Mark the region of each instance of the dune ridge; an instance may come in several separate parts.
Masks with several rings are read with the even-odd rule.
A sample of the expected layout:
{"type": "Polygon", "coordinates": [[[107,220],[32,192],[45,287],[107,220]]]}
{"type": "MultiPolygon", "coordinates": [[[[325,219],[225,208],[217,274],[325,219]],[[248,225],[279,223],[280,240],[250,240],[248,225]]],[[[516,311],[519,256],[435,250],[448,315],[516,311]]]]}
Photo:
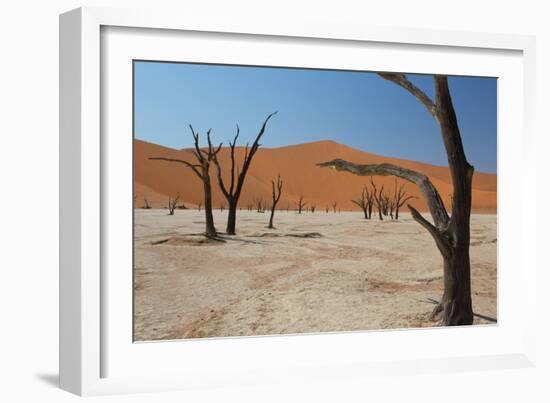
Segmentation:
{"type": "MultiPolygon", "coordinates": [[[[279,172],[283,180],[283,194],[278,206],[281,209],[294,209],[297,200],[302,193],[308,206],[315,205],[317,211],[324,213],[325,208],[336,202],[339,209],[346,210],[355,210],[359,209],[350,201],[361,193],[362,187],[370,182],[370,177],[361,177],[347,173],[318,168],[315,164],[339,158],[360,164],[391,163],[422,172],[428,175],[440,193],[445,204],[450,210],[452,187],[448,168],[420,162],[381,156],[352,148],[329,140],[274,148],[259,148],[252,162],[239,203],[241,209],[246,209],[256,198],[261,197],[270,204],[271,198],[271,180],[276,178],[279,172]]],[[[202,199],[202,181],[185,165],[161,161],[150,161],[148,157],[157,156],[182,159],[193,162],[194,158],[189,149],[177,150],[135,139],[134,144],[134,169],[136,206],[141,207],[145,196],[153,208],[165,207],[169,196],[180,194],[180,199],[187,207],[195,207],[202,199]]],[[[479,172],[475,172],[473,179],[472,211],[477,213],[495,214],[497,209],[497,175],[479,172]]],[[[415,185],[398,179],[398,186],[403,183],[407,192],[417,198],[410,201],[411,205],[422,211],[426,211],[426,207],[419,190],[415,185]]],[[[213,198],[214,208],[218,208],[226,202],[216,183],[216,169],[212,165],[211,174],[213,185],[213,198]]],[[[228,181],[230,156],[228,147],[223,147],[219,155],[225,178],[228,181]]],[[[377,186],[381,186],[393,193],[395,182],[394,177],[373,177],[377,186]]],[[[241,166],[244,155],[244,148],[239,146],[236,150],[237,161],[241,166]]]]}

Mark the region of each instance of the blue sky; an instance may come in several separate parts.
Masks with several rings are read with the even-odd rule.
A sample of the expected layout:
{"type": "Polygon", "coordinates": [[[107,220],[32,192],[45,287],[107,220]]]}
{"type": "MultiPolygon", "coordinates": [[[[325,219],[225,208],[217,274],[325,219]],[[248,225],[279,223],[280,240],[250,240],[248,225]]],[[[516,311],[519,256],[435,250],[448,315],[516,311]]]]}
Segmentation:
{"type": "MultiPolygon", "coordinates": [[[[213,140],[226,143],[234,137],[236,124],[241,127],[240,144],[252,141],[266,116],[273,111],[279,112],[271,121],[261,143],[263,147],[274,147],[329,139],[365,151],[387,156],[415,160],[438,165],[448,165],[439,129],[435,121],[418,101],[405,90],[373,73],[339,71],[230,66],[179,63],[135,62],[134,129],[136,138],[174,148],[183,148],[193,146],[188,124],[203,133],[211,127],[213,140]]],[[[493,78],[449,77],[449,83],[467,156],[478,172],[496,172],[496,125],[497,80],[493,78]]],[[[409,75],[410,80],[432,97],[435,92],[431,76],[409,75]]]]}

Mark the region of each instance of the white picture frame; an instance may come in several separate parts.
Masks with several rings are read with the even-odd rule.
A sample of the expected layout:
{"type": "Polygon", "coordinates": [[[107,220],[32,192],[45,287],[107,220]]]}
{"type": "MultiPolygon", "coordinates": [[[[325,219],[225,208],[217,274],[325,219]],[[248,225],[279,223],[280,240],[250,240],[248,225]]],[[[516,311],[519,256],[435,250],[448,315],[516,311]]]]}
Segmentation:
{"type": "Polygon", "coordinates": [[[533,128],[535,39],[527,36],[356,26],[310,21],[298,24],[288,21],[209,20],[154,11],[81,8],[60,16],[60,387],[80,395],[90,395],[222,386],[241,386],[304,379],[327,380],[384,373],[392,375],[445,371],[527,367],[534,365],[534,322],[528,315],[535,312],[536,269],[534,247],[525,234],[535,233],[536,223],[520,193],[513,192],[508,183],[530,189],[535,176],[523,177],[509,165],[510,156],[526,161],[533,151],[535,134],[533,128]],[[498,326],[379,332],[351,332],[343,334],[257,337],[134,344],[128,337],[128,302],[114,302],[110,294],[127,295],[124,276],[115,276],[113,260],[127,271],[128,243],[122,246],[123,251],[113,256],[108,239],[125,239],[128,229],[128,217],[108,214],[113,209],[124,207],[124,184],[132,165],[121,163],[114,167],[110,159],[115,151],[127,163],[128,151],[123,135],[113,135],[114,129],[127,132],[128,95],[127,62],[133,58],[170,58],[174,47],[188,36],[193,36],[185,44],[194,61],[276,65],[278,59],[297,66],[349,68],[362,52],[380,52],[379,64],[358,60],[355,68],[385,69],[388,65],[396,71],[424,72],[429,62],[433,73],[487,75],[500,69],[499,104],[499,257],[499,322],[498,326]],[[340,53],[337,62],[327,62],[313,47],[340,53]],[[231,52],[213,52],[220,43],[231,43],[231,52]],[[405,66],[402,55],[419,54],[424,58],[408,58],[405,66]],[[521,297],[521,302],[510,301],[512,291],[521,297]],[[274,51],[261,52],[266,45],[274,51]],[[302,51],[309,46],[307,58],[302,51]],[[202,41],[199,47],[192,41],[202,41]]]}

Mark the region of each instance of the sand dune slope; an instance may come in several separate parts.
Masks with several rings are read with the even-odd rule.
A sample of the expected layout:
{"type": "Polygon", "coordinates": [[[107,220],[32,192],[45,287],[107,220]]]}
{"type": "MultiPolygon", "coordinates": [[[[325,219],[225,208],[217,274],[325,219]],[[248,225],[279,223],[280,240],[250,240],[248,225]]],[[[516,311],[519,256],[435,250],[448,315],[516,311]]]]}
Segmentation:
{"type": "MultiPolygon", "coordinates": [[[[309,205],[315,205],[318,211],[323,211],[335,201],[342,210],[356,210],[351,200],[359,195],[364,184],[369,182],[370,178],[319,168],[316,163],[340,158],[357,163],[391,163],[419,171],[428,175],[439,191],[446,205],[450,207],[450,197],[452,189],[448,168],[410,161],[380,156],[355,149],[330,141],[321,141],[278,148],[260,148],[253,160],[239,204],[244,210],[256,198],[271,199],[271,181],[280,173],[284,183],[283,195],[279,205],[281,209],[294,208],[297,200],[301,193],[309,205]]],[[[179,194],[186,205],[195,206],[202,198],[202,183],[190,169],[181,164],[148,160],[152,156],[160,156],[194,161],[190,150],[175,150],[135,139],[134,143],[135,157],[135,187],[136,205],[141,206],[145,196],[154,207],[165,207],[169,195],[179,194]]],[[[496,213],[497,175],[475,172],[473,182],[473,211],[480,213],[496,213]]],[[[411,201],[411,205],[421,210],[427,209],[419,191],[413,184],[405,183],[407,193],[419,197],[411,201]]],[[[384,185],[386,189],[393,191],[395,184],[393,177],[375,177],[376,186],[384,185]]],[[[229,168],[229,149],[223,148],[220,153],[220,160],[227,179],[229,168]]],[[[214,189],[214,205],[217,209],[225,201],[216,184],[214,189]]],[[[241,165],[245,150],[240,147],[237,151],[238,160],[241,165]]],[[[215,168],[212,167],[211,175],[215,183],[215,168]]]]}

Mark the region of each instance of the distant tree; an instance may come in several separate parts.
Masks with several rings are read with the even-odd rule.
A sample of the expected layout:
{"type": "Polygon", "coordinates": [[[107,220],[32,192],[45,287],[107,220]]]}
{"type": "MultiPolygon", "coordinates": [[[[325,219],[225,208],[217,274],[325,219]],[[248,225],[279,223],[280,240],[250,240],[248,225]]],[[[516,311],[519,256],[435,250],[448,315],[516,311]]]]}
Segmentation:
{"type": "Polygon", "coordinates": [[[225,208],[225,204],[224,203],[220,203],[220,206],[219,207],[221,212],[223,212],[225,208]]]}
{"type": "Polygon", "coordinates": [[[303,209],[306,207],[307,203],[305,202],[304,201],[304,197],[302,193],[296,203],[297,211],[298,214],[301,214],[303,209]]]}
{"type": "Polygon", "coordinates": [[[370,193],[366,185],[365,185],[360,195],[357,199],[353,199],[350,201],[356,205],[363,211],[365,219],[369,219],[369,201],[370,193]]]}
{"type": "MultiPolygon", "coordinates": [[[[370,220],[372,217],[372,213],[375,202],[375,193],[374,189],[368,189],[368,185],[365,185],[366,193],[366,199],[367,207],[368,219],[370,220]]],[[[372,178],[371,176],[371,180],[372,182],[372,178]]]]}
{"type": "Polygon", "coordinates": [[[202,201],[199,201],[197,205],[199,213],[201,211],[202,203],[202,201]]]}
{"type": "Polygon", "coordinates": [[[311,213],[314,213],[316,208],[316,205],[314,204],[310,204],[310,209],[311,213]]]}
{"type": "Polygon", "coordinates": [[[270,218],[268,228],[272,229],[274,228],[273,223],[274,215],[277,204],[279,202],[282,192],[283,183],[281,179],[280,174],[278,174],[277,181],[277,185],[272,179],[272,202],[270,218]]]}
{"type": "Polygon", "coordinates": [[[384,201],[383,194],[384,190],[384,186],[382,185],[379,191],[378,190],[374,181],[371,176],[371,185],[373,189],[373,195],[375,204],[378,211],[379,219],[383,221],[384,201]]]}
{"type": "Polygon", "coordinates": [[[144,203],[145,203],[143,207],[145,209],[150,209],[152,208],[149,203],[146,197],[144,195],[144,203]]]}
{"type": "Polygon", "coordinates": [[[337,211],[337,203],[335,200],[332,204],[332,208],[334,213],[338,212],[337,211]]]}
{"type": "Polygon", "coordinates": [[[150,157],[149,160],[159,160],[184,164],[192,170],[199,178],[203,184],[206,225],[205,236],[212,238],[217,237],[217,233],[215,228],[212,209],[212,193],[210,175],[209,173],[210,165],[222,147],[222,142],[216,148],[212,145],[210,133],[210,128],[207,132],[208,149],[204,149],[199,146],[199,133],[194,131],[193,127],[189,125],[194,141],[194,150],[191,151],[198,162],[194,164],[184,160],[162,157],[150,157]]]}
{"type": "Polygon", "coordinates": [[[235,150],[236,142],[238,138],[240,130],[238,126],[234,140],[229,142],[231,162],[230,177],[229,186],[227,186],[223,179],[221,166],[216,156],[214,156],[214,160],[217,170],[218,183],[223,194],[227,200],[229,210],[226,231],[228,235],[236,235],[236,216],[237,206],[248,171],[253,158],[260,146],[259,142],[265,131],[266,126],[270,118],[278,112],[274,112],[266,118],[249,150],[248,145],[246,145],[244,159],[241,171],[236,167],[235,154],[235,150]]]}
{"type": "Polygon", "coordinates": [[[407,201],[412,199],[416,199],[417,197],[410,195],[412,196],[407,196],[405,191],[404,188],[404,184],[401,184],[398,189],[397,184],[397,178],[395,178],[395,190],[394,194],[395,196],[394,200],[395,208],[395,220],[399,220],[399,210],[407,201]]]}
{"type": "Polygon", "coordinates": [[[265,212],[264,211],[264,205],[262,196],[257,198],[254,198],[254,203],[256,207],[256,212],[261,213],[265,212]]]}
{"type": "Polygon", "coordinates": [[[394,218],[395,200],[392,196],[388,201],[389,211],[390,218],[393,220],[394,218]]]}
{"type": "Polygon", "coordinates": [[[388,216],[389,214],[390,201],[390,197],[388,193],[387,192],[383,192],[380,196],[381,196],[382,204],[382,211],[384,216],[388,216]]]}
{"type": "Polygon", "coordinates": [[[179,194],[177,194],[175,198],[169,197],[168,201],[168,205],[167,207],[169,211],[169,215],[174,215],[175,209],[177,208],[177,204],[179,199],[179,194]]]}

